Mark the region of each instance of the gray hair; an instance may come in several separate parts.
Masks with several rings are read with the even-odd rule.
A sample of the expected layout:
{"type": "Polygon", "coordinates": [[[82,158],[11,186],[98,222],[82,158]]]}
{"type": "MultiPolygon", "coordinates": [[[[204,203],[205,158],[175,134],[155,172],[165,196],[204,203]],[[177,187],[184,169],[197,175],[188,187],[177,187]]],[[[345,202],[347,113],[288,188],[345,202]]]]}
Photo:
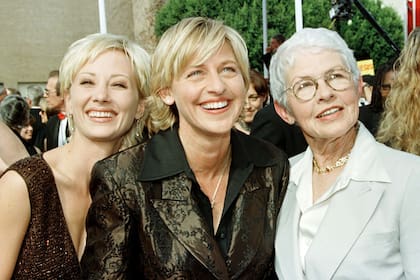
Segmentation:
{"type": "Polygon", "coordinates": [[[40,101],[44,94],[44,91],[42,87],[37,85],[31,85],[27,87],[27,98],[29,98],[31,100],[32,104],[32,106],[39,106],[40,101]]]}
{"type": "Polygon", "coordinates": [[[285,91],[288,86],[287,83],[287,77],[289,69],[294,65],[297,56],[326,50],[328,51],[335,52],[339,54],[344,64],[352,74],[355,85],[358,83],[360,74],[353,52],[337,32],[323,28],[304,28],[296,33],[282,44],[272,58],[270,65],[270,87],[273,98],[280,105],[287,109],[287,95],[285,91]]]}

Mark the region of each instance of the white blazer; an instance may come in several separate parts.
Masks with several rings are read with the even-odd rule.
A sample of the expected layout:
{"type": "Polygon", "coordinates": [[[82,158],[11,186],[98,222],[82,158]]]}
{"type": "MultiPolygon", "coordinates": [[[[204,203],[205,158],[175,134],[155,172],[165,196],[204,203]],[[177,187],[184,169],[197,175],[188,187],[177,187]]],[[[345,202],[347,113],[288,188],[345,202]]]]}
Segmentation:
{"type": "Polygon", "coordinates": [[[275,268],[279,279],[295,280],[304,279],[315,280],[340,279],[373,279],[377,280],[396,279],[420,279],[420,157],[392,149],[377,142],[360,122],[359,132],[348,162],[341,175],[347,180],[347,187],[334,194],[319,228],[305,257],[306,274],[303,274],[299,253],[298,228],[300,213],[296,198],[296,192],[299,187],[298,183],[303,173],[312,171],[312,153],[309,147],[305,152],[290,159],[291,163],[290,183],[277,222],[277,232],[275,242],[275,268]]]}

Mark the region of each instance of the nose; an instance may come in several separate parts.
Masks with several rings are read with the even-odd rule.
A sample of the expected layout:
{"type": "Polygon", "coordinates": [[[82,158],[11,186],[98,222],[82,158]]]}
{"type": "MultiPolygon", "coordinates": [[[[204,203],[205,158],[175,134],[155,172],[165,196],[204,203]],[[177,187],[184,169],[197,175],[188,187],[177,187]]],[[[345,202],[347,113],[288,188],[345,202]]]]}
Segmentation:
{"type": "Polygon", "coordinates": [[[244,108],[249,108],[250,106],[250,101],[248,97],[246,97],[244,103],[244,108]]]}
{"type": "Polygon", "coordinates": [[[223,79],[219,74],[219,73],[215,71],[213,72],[209,72],[208,76],[207,87],[209,92],[216,94],[222,94],[225,90],[225,83],[223,79]]]}
{"type": "Polygon", "coordinates": [[[329,99],[334,96],[335,92],[334,91],[327,83],[324,78],[320,78],[317,82],[316,96],[318,100],[325,100],[329,99]]]}
{"type": "Polygon", "coordinates": [[[93,97],[94,101],[99,102],[107,102],[109,99],[109,94],[108,89],[109,91],[107,84],[98,83],[97,87],[94,88],[93,97]]]}

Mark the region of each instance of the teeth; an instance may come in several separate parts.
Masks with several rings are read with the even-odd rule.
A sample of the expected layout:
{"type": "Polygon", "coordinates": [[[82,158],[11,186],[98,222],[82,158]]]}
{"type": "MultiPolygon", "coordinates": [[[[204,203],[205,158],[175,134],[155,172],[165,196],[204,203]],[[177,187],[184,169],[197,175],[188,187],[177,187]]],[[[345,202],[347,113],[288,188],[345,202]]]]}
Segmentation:
{"type": "Polygon", "coordinates": [[[339,111],[339,110],[338,108],[335,108],[328,110],[323,113],[320,115],[318,116],[321,117],[322,117],[333,114],[334,113],[339,111]]]}
{"type": "Polygon", "coordinates": [[[201,106],[205,109],[219,109],[223,108],[227,106],[227,101],[221,101],[219,102],[207,103],[201,106]]]}
{"type": "Polygon", "coordinates": [[[110,118],[114,115],[110,112],[96,111],[93,111],[89,112],[89,117],[106,118],[110,118]]]}

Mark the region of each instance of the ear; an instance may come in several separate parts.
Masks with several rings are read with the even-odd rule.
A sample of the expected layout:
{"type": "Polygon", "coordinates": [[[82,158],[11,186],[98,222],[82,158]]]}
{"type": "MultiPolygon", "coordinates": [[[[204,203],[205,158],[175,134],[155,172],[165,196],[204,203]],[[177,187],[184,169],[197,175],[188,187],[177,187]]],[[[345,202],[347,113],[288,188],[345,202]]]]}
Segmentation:
{"type": "Polygon", "coordinates": [[[173,98],[171,90],[168,88],[163,88],[165,89],[161,89],[158,94],[164,103],[169,106],[173,105],[175,102],[174,98],[173,98]]]}
{"type": "Polygon", "coordinates": [[[281,105],[274,101],[274,106],[275,110],[280,117],[287,123],[291,125],[295,123],[295,119],[288,111],[288,110],[281,105]]]}
{"type": "Polygon", "coordinates": [[[143,116],[145,108],[145,103],[147,102],[143,99],[144,100],[140,100],[138,105],[137,108],[135,116],[135,119],[139,119],[143,116]]]}
{"type": "Polygon", "coordinates": [[[357,87],[357,94],[359,98],[363,95],[363,80],[362,76],[359,76],[359,79],[357,87]]]}

